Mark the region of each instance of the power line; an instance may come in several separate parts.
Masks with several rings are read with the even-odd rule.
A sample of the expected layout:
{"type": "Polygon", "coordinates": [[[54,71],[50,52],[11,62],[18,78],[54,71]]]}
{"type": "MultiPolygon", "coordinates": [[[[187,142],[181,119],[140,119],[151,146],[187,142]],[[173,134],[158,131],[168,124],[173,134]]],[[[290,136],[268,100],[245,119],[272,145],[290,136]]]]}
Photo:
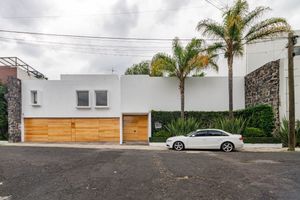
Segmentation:
{"type": "Polygon", "coordinates": [[[215,4],[216,3],[211,2],[211,0],[205,0],[205,1],[213,6],[221,11],[222,11],[224,10],[215,4]]]}
{"type": "Polygon", "coordinates": [[[182,9],[192,9],[203,8],[199,6],[200,7],[182,7],[167,9],[150,10],[138,11],[130,11],[112,12],[106,12],[91,14],[73,15],[61,16],[63,15],[49,15],[31,16],[6,16],[0,17],[0,19],[9,19],[7,20],[16,19],[28,19],[47,18],[59,18],[78,17],[84,17],[104,15],[133,15],[144,14],[162,12],[174,12],[178,11],[182,9]]]}
{"type": "MultiPolygon", "coordinates": [[[[64,34],[48,33],[34,32],[20,31],[6,30],[0,29],[0,32],[9,33],[19,34],[34,35],[44,36],[63,37],[79,38],[94,39],[99,39],[118,40],[139,41],[167,41],[169,42],[174,40],[175,39],[167,38],[146,38],[128,37],[118,37],[100,36],[82,35],[64,34]]],[[[179,39],[182,41],[189,41],[193,38],[182,38],[184,39],[179,39]]],[[[217,39],[209,39],[212,40],[219,40],[217,39]]]]}

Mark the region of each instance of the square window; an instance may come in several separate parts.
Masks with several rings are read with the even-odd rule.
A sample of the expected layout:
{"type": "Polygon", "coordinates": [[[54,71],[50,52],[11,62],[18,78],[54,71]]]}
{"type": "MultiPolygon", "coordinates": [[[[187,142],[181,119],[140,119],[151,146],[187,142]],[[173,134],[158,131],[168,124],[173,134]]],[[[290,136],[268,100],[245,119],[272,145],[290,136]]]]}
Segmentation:
{"type": "Polygon", "coordinates": [[[89,107],[89,91],[77,91],[77,106],[80,107],[89,107]]]}
{"type": "Polygon", "coordinates": [[[108,91],[106,90],[97,90],[99,91],[95,91],[95,106],[98,107],[108,107],[108,91]]]}

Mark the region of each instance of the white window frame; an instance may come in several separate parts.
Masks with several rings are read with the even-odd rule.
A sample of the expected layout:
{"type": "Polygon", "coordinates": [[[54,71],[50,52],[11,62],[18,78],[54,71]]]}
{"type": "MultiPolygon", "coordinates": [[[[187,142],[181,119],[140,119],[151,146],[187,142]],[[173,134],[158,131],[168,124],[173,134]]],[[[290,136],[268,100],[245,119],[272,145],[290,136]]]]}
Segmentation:
{"type": "Polygon", "coordinates": [[[97,89],[99,90],[94,90],[94,101],[95,103],[94,104],[95,108],[109,108],[109,101],[110,97],[109,99],[110,94],[109,96],[109,91],[105,89],[97,89]],[[97,104],[96,97],[97,99],[96,92],[100,92],[98,91],[106,91],[107,93],[107,105],[105,106],[99,106],[95,105],[97,104]]]}
{"type": "Polygon", "coordinates": [[[83,108],[90,109],[91,107],[91,95],[89,90],[79,89],[81,90],[76,90],[75,94],[76,100],[76,108],[83,108]],[[78,92],[88,92],[88,99],[89,97],[88,101],[89,105],[87,106],[79,106],[78,103],[78,92]]]}
{"type": "Polygon", "coordinates": [[[38,90],[30,90],[30,105],[33,106],[37,106],[35,107],[41,106],[41,92],[38,90]],[[34,91],[36,94],[36,103],[34,103],[33,95],[34,91]]]}

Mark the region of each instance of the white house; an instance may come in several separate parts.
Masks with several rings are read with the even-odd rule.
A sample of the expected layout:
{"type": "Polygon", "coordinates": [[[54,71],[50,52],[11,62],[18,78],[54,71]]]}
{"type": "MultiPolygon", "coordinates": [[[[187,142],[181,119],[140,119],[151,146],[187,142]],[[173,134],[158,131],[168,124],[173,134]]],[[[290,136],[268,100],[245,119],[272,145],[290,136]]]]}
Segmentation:
{"type": "MultiPolygon", "coordinates": [[[[22,141],[63,142],[84,142],[107,141],[122,142],[142,141],[147,142],[151,132],[151,110],[176,111],[180,110],[180,99],[177,78],[151,77],[144,75],[121,76],[113,75],[61,75],[61,80],[22,80],[22,141]]],[[[287,39],[256,43],[246,46],[246,75],[241,77],[234,77],[234,109],[242,109],[248,106],[264,103],[272,105],[275,112],[277,128],[281,118],[288,116],[287,63],[287,52],[286,47],[287,39]]],[[[227,77],[189,77],[185,85],[185,110],[190,111],[224,111],[228,109],[228,90],[227,77]]],[[[300,56],[295,56],[296,118],[300,120],[300,56]]]]}
{"type": "MultiPolygon", "coordinates": [[[[22,141],[61,142],[108,141],[123,142],[142,141],[147,142],[151,132],[151,125],[150,110],[176,111],[180,109],[180,99],[178,87],[178,81],[176,78],[156,77],[151,77],[144,75],[121,76],[113,75],[62,75],[60,80],[22,80],[22,141]]],[[[191,111],[225,111],[228,107],[227,92],[227,77],[206,77],[198,78],[188,78],[186,84],[186,110],[191,111]]],[[[240,109],[244,108],[244,77],[234,77],[235,105],[235,109],[240,109]]]]}

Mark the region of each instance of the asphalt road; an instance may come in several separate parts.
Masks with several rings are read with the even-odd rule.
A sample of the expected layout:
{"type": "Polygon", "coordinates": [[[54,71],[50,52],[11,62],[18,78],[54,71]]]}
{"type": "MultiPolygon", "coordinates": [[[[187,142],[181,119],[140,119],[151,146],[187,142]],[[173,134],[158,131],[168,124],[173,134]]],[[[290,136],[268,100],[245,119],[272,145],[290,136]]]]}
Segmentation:
{"type": "Polygon", "coordinates": [[[128,150],[113,150],[56,148],[8,147],[0,146],[0,199],[7,198],[13,200],[79,200],[102,199],[205,199],[289,199],[300,199],[300,153],[259,153],[239,152],[225,153],[217,151],[189,151],[185,152],[163,151],[128,150]]]}

